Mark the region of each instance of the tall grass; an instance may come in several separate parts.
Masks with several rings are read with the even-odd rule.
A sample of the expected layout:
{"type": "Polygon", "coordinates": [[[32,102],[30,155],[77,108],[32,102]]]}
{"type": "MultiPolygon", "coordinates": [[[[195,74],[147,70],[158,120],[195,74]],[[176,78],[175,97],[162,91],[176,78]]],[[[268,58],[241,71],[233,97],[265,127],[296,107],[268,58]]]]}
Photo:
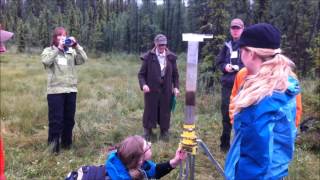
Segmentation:
{"type": "MultiPolygon", "coordinates": [[[[1,55],[0,63],[1,67],[1,131],[5,142],[6,164],[6,174],[8,179],[63,179],[69,171],[76,169],[82,165],[91,164],[104,164],[106,156],[105,152],[106,148],[119,142],[126,136],[136,134],[142,134],[143,95],[138,86],[137,73],[141,63],[137,55],[117,54],[110,54],[97,58],[92,58],[85,64],[78,67],[78,74],[79,78],[76,120],[74,131],[74,147],[68,151],[63,151],[57,156],[53,156],[48,152],[47,141],[48,121],[47,117],[46,84],[46,73],[40,61],[40,55],[12,54],[1,55]]],[[[208,95],[201,92],[197,94],[197,134],[208,146],[223,167],[225,155],[219,151],[219,137],[221,133],[220,100],[219,87],[215,87],[215,91],[208,95]]],[[[169,143],[159,141],[153,143],[153,157],[156,162],[165,161],[172,157],[178,144],[184,117],[184,106],[185,56],[183,53],[179,58],[179,63],[181,79],[181,96],[177,99],[178,103],[175,111],[172,115],[171,130],[171,138],[169,143]]],[[[298,147],[295,155],[295,159],[291,166],[289,179],[319,179],[319,155],[298,147]]],[[[206,157],[199,151],[196,160],[196,167],[195,178],[203,180],[210,179],[222,179],[206,157]]],[[[177,179],[179,171],[175,170],[163,179],[177,179]]]]}

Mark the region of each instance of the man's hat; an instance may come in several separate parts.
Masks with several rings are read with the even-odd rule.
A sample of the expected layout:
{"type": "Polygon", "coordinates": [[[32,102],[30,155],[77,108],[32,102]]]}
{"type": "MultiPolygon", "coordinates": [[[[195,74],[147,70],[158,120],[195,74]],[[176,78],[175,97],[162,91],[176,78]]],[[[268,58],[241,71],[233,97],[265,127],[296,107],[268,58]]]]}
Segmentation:
{"type": "Polygon", "coordinates": [[[230,27],[236,26],[242,28],[244,27],[244,24],[242,20],[238,18],[234,19],[233,19],[230,24],[230,27]]]}
{"type": "Polygon", "coordinates": [[[156,37],[154,39],[154,43],[157,44],[167,44],[167,40],[166,36],[162,34],[160,34],[156,35],[156,37]]]}
{"type": "Polygon", "coordinates": [[[261,48],[276,49],[280,48],[280,44],[281,34],[279,30],[275,27],[270,24],[264,23],[260,23],[251,26],[245,29],[242,34],[238,43],[240,47],[246,46],[250,47],[261,48]]]}

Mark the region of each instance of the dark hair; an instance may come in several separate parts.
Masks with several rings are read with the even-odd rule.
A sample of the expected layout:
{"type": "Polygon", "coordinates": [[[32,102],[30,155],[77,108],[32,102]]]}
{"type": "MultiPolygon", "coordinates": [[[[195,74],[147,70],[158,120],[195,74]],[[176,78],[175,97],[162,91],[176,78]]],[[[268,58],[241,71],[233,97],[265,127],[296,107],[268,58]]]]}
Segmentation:
{"type": "Polygon", "coordinates": [[[56,27],[53,32],[52,36],[52,40],[51,45],[58,46],[59,44],[57,37],[63,34],[67,34],[66,35],[68,34],[64,27],[56,27]]]}

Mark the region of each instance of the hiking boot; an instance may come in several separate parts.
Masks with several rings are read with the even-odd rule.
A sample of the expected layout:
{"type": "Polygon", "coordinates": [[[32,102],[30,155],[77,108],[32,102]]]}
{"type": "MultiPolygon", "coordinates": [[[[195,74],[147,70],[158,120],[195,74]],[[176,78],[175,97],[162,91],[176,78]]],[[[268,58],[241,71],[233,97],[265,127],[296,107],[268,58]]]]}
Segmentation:
{"type": "Polygon", "coordinates": [[[59,138],[54,138],[54,139],[48,142],[48,144],[50,147],[50,152],[53,154],[58,155],[60,151],[60,147],[59,138]]]}
{"type": "Polygon", "coordinates": [[[169,137],[169,132],[167,131],[161,131],[160,136],[160,140],[165,141],[163,142],[168,142],[170,138],[169,137]]]}
{"type": "Polygon", "coordinates": [[[229,151],[230,146],[228,145],[220,145],[220,151],[226,153],[229,151]]]}
{"type": "Polygon", "coordinates": [[[226,151],[227,153],[230,147],[230,136],[223,134],[220,139],[221,140],[220,149],[221,151],[226,153],[226,151]]]}
{"type": "Polygon", "coordinates": [[[69,144],[61,143],[61,149],[70,150],[72,146],[72,144],[69,144]]]}
{"type": "Polygon", "coordinates": [[[152,134],[152,129],[144,128],[144,133],[143,137],[144,137],[146,141],[151,141],[152,136],[151,138],[152,134]]]}

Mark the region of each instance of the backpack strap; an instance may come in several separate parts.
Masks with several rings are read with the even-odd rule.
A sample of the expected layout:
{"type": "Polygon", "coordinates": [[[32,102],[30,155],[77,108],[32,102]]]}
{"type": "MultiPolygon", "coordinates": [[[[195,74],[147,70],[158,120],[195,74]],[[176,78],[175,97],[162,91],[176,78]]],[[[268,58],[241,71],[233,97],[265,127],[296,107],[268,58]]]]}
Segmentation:
{"type": "Polygon", "coordinates": [[[73,171],[69,173],[65,179],[66,180],[111,180],[107,173],[105,171],[105,165],[96,166],[92,165],[87,165],[89,166],[81,166],[77,171],[73,171]]]}

